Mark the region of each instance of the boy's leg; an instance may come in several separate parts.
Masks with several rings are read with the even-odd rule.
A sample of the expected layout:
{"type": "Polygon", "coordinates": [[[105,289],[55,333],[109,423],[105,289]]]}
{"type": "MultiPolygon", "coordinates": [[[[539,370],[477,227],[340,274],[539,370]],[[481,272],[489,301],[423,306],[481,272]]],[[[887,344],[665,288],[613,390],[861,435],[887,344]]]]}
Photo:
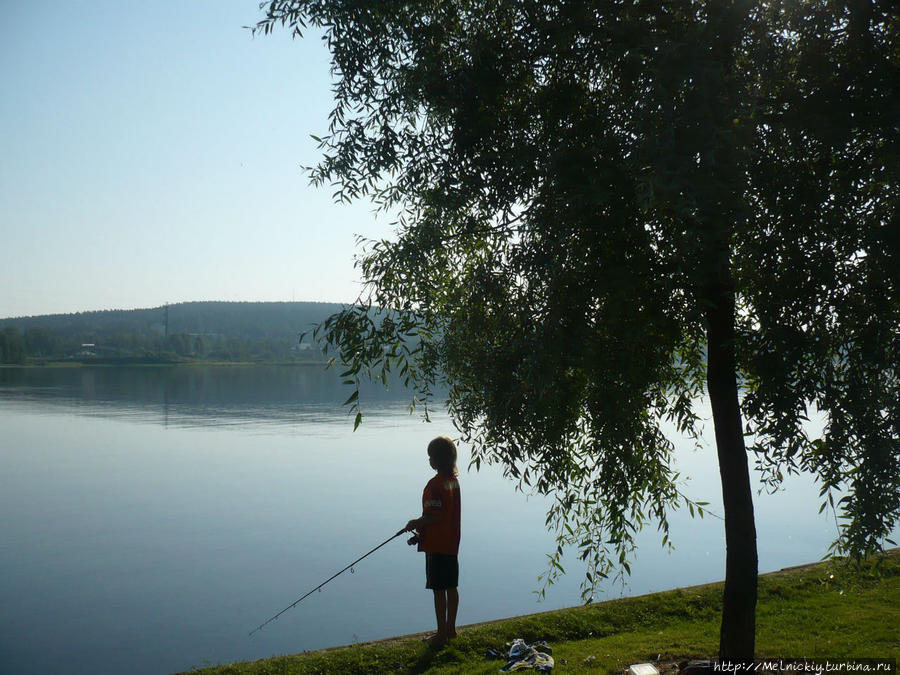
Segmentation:
{"type": "Polygon", "coordinates": [[[437,625],[437,633],[434,637],[434,643],[444,643],[448,638],[448,624],[447,620],[448,614],[448,591],[433,589],[434,599],[434,603],[437,625]]]}
{"type": "Polygon", "coordinates": [[[456,636],[456,629],[455,625],[459,599],[458,588],[453,588],[446,591],[446,604],[447,608],[446,621],[446,627],[448,639],[456,636]]]}

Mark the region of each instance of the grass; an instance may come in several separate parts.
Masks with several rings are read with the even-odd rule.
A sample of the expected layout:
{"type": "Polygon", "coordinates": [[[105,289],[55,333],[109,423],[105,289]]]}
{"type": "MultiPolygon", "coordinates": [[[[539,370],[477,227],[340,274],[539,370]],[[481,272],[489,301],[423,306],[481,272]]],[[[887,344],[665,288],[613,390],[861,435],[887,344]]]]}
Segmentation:
{"type": "MultiPolygon", "coordinates": [[[[190,671],[207,675],[269,675],[351,673],[496,673],[505,663],[485,658],[487,648],[502,648],[507,641],[520,637],[529,642],[545,639],[552,647],[558,673],[597,673],[620,672],[630,664],[651,661],[665,668],[682,661],[716,656],[723,584],[712,584],[490,622],[462,628],[457,639],[441,650],[427,649],[417,635],[190,671]]],[[[900,550],[895,549],[876,564],[870,562],[860,567],[838,562],[821,563],[760,576],[757,614],[757,658],[898,658],[900,648],[900,550]]]]}

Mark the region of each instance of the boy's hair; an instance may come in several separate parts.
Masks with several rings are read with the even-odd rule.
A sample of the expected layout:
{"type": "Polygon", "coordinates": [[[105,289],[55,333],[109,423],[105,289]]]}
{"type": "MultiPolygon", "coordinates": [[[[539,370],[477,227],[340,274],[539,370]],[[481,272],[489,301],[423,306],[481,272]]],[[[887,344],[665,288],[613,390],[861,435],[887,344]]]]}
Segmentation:
{"type": "Polygon", "coordinates": [[[457,475],[458,471],[456,466],[457,456],[457,450],[452,440],[445,436],[434,438],[429,444],[427,450],[428,456],[433,459],[437,469],[441,473],[447,475],[457,475]]]}

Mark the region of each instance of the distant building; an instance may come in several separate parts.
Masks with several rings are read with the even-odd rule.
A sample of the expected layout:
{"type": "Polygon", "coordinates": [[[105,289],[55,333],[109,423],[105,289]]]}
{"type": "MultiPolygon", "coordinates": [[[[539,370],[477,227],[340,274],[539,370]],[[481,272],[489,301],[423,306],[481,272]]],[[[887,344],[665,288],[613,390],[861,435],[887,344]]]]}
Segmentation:
{"type": "Polygon", "coordinates": [[[96,355],[96,347],[95,343],[83,343],[80,348],[78,355],[81,356],[91,356],[96,355]]]}

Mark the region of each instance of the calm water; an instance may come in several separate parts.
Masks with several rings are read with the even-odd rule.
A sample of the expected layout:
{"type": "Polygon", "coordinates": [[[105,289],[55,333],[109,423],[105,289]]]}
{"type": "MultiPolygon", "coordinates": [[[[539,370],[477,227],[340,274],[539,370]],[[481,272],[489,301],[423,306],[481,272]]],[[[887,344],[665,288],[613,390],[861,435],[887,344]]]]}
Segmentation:
{"type": "MultiPolygon", "coordinates": [[[[431,474],[423,448],[433,436],[454,433],[444,414],[433,415],[430,425],[408,413],[405,393],[373,390],[365,398],[367,419],[355,434],[342,402],[348,395],[332,374],[313,367],[229,367],[0,369],[0,673],[161,673],[429,630],[433,620],[430,594],[424,590],[424,560],[398,538],[250,638],[250,630],[398,530],[420,511],[421,489],[431,474]]],[[[466,448],[461,448],[463,511],[459,624],[579,604],[580,569],[572,559],[568,576],[539,604],[533,593],[553,541],[543,528],[545,502],[518,494],[492,467],[468,473],[466,448]]],[[[674,554],[661,551],[656,532],[647,532],[629,583],[605,589],[608,598],[722,579],[725,570],[722,521],[673,514],[674,554]]],[[[767,571],[820,558],[835,535],[834,521],[818,514],[817,490],[810,480],[792,479],[786,491],[756,498],[761,570],[767,571]]],[[[679,469],[690,478],[684,492],[721,513],[715,450],[692,451],[690,443],[679,441],[679,469]]]]}

